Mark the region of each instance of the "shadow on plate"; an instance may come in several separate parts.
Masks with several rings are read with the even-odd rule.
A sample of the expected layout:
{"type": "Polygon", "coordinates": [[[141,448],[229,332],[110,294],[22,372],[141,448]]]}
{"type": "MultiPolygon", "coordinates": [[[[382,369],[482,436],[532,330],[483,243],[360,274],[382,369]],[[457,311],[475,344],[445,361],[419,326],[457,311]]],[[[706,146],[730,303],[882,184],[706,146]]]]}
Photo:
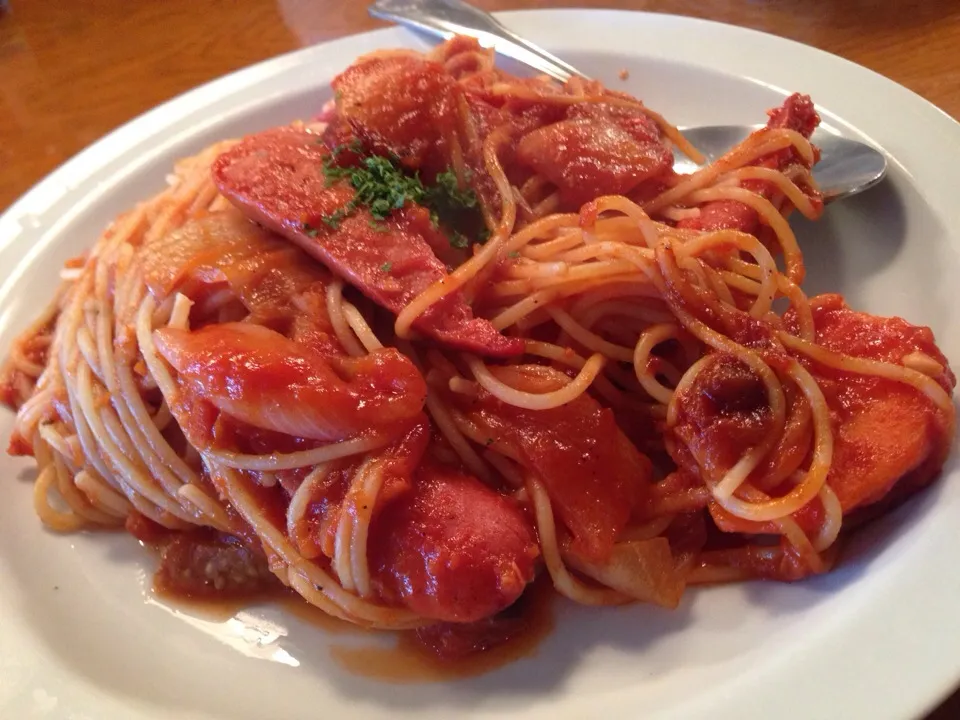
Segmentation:
{"type": "Polygon", "coordinates": [[[872,189],[827,207],[820,220],[810,221],[797,214],[791,217],[791,224],[804,257],[807,272],[803,287],[808,296],[839,292],[841,288],[858,287],[867,279],[890,265],[900,253],[906,238],[907,218],[903,192],[915,192],[908,183],[894,181],[889,178],[872,189]]]}

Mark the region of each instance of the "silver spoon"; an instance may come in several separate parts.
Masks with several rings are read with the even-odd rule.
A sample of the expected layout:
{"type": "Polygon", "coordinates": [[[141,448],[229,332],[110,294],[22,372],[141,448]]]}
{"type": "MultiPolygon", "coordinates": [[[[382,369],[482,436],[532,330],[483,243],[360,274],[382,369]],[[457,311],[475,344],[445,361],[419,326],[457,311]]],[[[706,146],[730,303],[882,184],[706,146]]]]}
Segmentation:
{"type": "MultiPolygon", "coordinates": [[[[882,180],[886,172],[886,160],[883,154],[866,144],[848,139],[819,127],[812,135],[811,140],[821,150],[821,158],[813,170],[814,177],[820,187],[824,202],[828,203],[854,195],[872,187],[882,180]]],[[[763,125],[743,126],[705,126],[680,128],[684,135],[705,157],[705,164],[717,159],[732,147],[746,138],[750,133],[763,125]]],[[[699,169],[698,165],[688,158],[681,156],[674,162],[674,169],[679,173],[689,173],[699,169]]]]}
{"type": "MultiPolygon", "coordinates": [[[[476,38],[481,44],[564,83],[573,76],[588,77],[572,66],[509,30],[491,15],[460,0],[378,0],[370,5],[369,12],[374,17],[396,23],[446,40],[457,34],[476,38]]],[[[863,143],[845,138],[824,129],[817,129],[811,141],[821,148],[821,160],[815,167],[813,173],[827,203],[842,199],[871,188],[884,178],[887,167],[886,159],[881,152],[863,143]]],[[[681,127],[684,134],[709,162],[721,156],[758,126],[754,125],[731,126],[681,127]]],[[[700,166],[681,156],[675,164],[677,172],[692,172],[700,166]]]]}

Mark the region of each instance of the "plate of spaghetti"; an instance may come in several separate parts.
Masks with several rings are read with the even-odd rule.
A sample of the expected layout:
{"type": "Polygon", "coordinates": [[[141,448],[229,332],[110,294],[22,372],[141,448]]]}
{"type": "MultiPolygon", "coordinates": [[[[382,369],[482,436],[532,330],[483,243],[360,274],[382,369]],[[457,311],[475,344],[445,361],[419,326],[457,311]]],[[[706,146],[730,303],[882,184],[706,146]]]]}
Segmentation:
{"type": "Polygon", "coordinates": [[[680,18],[576,11],[510,14],[515,27],[602,80],[551,81],[497,63],[491,52],[462,37],[432,48],[398,29],[354,37],[275,59],[200,88],[123,127],[54,173],[0,218],[1,397],[8,455],[0,462],[1,709],[15,717],[96,718],[421,717],[904,717],[927,710],[960,676],[960,650],[939,643],[960,630],[956,462],[953,360],[960,356],[952,286],[958,270],[958,125],[901,87],[822,53],[754,32],[680,18]],[[814,130],[867,139],[891,153],[892,177],[868,194],[826,209],[812,172],[819,158],[814,130]],[[702,160],[677,125],[766,122],[725,156],[685,176],[672,170],[677,155],[702,160]]]}

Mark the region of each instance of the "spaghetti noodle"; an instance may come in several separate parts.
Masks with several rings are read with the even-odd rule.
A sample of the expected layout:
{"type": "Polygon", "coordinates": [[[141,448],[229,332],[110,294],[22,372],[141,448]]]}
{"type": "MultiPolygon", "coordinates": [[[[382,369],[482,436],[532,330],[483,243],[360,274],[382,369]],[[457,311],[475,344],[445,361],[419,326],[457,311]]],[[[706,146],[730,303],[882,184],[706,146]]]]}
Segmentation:
{"type": "MultiPolygon", "coordinates": [[[[178,164],[169,187],[116,220],[85,257],[69,265],[53,303],[12,347],[3,375],[4,399],[19,410],[10,451],[35,456],[38,468],[33,504],[44,525],[56,531],[125,526],[141,538],[212,537],[264,557],[273,575],[321,610],[359,625],[396,629],[484,620],[512,603],[542,567],[560,593],[586,605],[642,601],[674,606],[688,583],[758,578],[793,580],[830,569],[850,516],[875,503],[900,498],[934,479],[947,455],[954,428],[953,377],[929,330],[849,310],[839,296],[806,297],[800,286],[806,269],[786,217],[794,210],[815,219],[823,208],[810,169],[819,155],[807,138],[818,120],[808,99],[795,95],[740,146],[689,177],[672,173],[673,148],[700,159],[678,131],[640,102],[594,82],[515,78],[495,68],[492,53],[458,37],[429,54],[382,52],[361,59],[335,82],[338,100],[317,123],[218,144],[178,164]],[[588,130],[589,145],[571,147],[588,130]]],[[[225,589],[207,564],[197,581],[225,589]]]]}

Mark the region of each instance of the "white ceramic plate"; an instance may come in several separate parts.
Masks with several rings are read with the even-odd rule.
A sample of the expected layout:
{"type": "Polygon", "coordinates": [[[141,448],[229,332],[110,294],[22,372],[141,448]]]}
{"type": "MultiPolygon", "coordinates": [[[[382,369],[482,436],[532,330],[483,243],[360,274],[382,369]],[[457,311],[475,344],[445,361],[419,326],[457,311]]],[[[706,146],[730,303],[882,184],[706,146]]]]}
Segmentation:
{"type": "MultiPolygon", "coordinates": [[[[939,484],[859,536],[843,566],[830,576],[789,586],[759,583],[690,592],[677,612],[641,607],[603,610],[560,606],[555,629],[535,655],[480,678],[443,684],[388,685],[346,673],[330,656],[330,644],[353,643],[266,607],[222,623],[201,619],[154,602],[147,589],[153,560],[129,536],[97,534],[58,537],[43,531],[31,508],[29,463],[0,458],[0,716],[65,720],[351,717],[696,718],[905,718],[926,711],[960,679],[960,519],[958,454],[939,484]]],[[[957,290],[960,242],[960,126],[925,101],[876,74],[820,51],[752,31],[663,15],[586,11],[505,13],[509,25],[596,77],[635,93],[680,125],[756,122],[791,89],[812,93],[829,127],[884,147],[892,159],[889,181],[867,194],[830,208],[818,226],[799,226],[809,265],[808,291],[840,290],[858,307],[882,314],[898,314],[933,327],[947,356],[960,360],[957,290]],[[616,80],[621,67],[631,70],[628,82],[616,80]]],[[[61,263],[89,245],[115,213],[160,189],[172,161],[215,140],[309,116],[329,97],[328,81],[359,54],[381,47],[426,45],[405,31],[393,29],[345,39],[274,59],[195,90],[130,123],[68,162],[0,217],[0,349],[48,301],[61,263]]],[[[7,437],[12,417],[0,412],[0,436],[7,437]]]]}

